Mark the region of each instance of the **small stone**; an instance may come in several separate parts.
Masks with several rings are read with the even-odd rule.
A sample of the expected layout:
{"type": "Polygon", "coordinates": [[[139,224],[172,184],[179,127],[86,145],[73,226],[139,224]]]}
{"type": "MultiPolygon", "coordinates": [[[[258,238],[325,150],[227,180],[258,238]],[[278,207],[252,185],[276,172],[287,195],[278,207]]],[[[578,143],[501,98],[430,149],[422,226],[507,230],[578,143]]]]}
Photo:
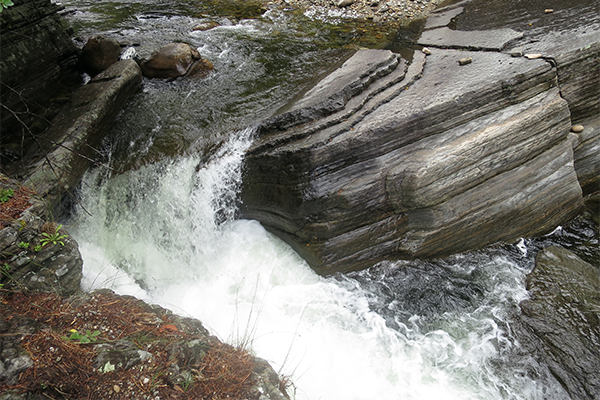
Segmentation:
{"type": "Polygon", "coordinates": [[[571,127],[571,131],[575,133],[579,133],[583,131],[584,130],[584,126],[580,124],[576,124],[571,127]]]}
{"type": "Polygon", "coordinates": [[[525,54],[525,57],[528,59],[537,59],[542,57],[542,54],[536,53],[532,54],[525,54]]]}
{"type": "Polygon", "coordinates": [[[201,23],[193,28],[194,31],[206,31],[214,28],[220,25],[217,22],[213,21],[207,21],[209,22],[205,22],[201,23]]]}
{"type": "Polygon", "coordinates": [[[458,61],[460,66],[466,65],[472,63],[472,58],[470,57],[467,57],[463,58],[458,61]]]}
{"type": "Polygon", "coordinates": [[[340,7],[346,7],[351,5],[355,3],[355,0],[337,0],[333,3],[337,6],[340,7]]]}
{"type": "Polygon", "coordinates": [[[427,55],[431,55],[432,53],[430,49],[426,47],[425,46],[422,50],[423,53],[427,55]]]}
{"type": "Polygon", "coordinates": [[[549,13],[551,13],[555,10],[551,9],[545,9],[545,11],[544,12],[548,14],[549,13]]]}
{"type": "Polygon", "coordinates": [[[524,53],[522,49],[513,49],[510,53],[511,56],[514,57],[522,57],[524,53]]]}
{"type": "Polygon", "coordinates": [[[116,393],[118,393],[122,390],[121,389],[118,385],[114,385],[113,387],[113,391],[116,393]]]}

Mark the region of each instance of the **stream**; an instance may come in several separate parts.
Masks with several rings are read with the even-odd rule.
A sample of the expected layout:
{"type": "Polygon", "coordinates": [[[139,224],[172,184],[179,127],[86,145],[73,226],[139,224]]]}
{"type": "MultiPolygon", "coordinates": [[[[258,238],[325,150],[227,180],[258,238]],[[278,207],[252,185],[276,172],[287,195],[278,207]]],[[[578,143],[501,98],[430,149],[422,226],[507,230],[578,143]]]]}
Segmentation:
{"type": "Polygon", "coordinates": [[[564,399],[568,396],[556,382],[548,380],[530,355],[519,352],[519,341],[511,332],[510,315],[527,296],[523,280],[533,267],[536,252],[551,243],[564,245],[590,261],[597,257],[597,238],[590,224],[580,219],[542,238],[522,240],[513,244],[502,244],[436,261],[389,261],[360,272],[324,278],[315,274],[289,246],[265,230],[257,221],[236,219],[243,156],[253,139],[253,125],[276,112],[315,81],[337,67],[358,47],[397,47],[392,34],[351,24],[329,24],[313,21],[300,14],[275,10],[257,13],[253,7],[228,9],[232,2],[132,0],[120,2],[66,0],[65,17],[78,35],[87,36],[101,31],[134,45],[140,57],[171,41],[187,41],[216,66],[207,79],[145,80],[143,88],[123,109],[102,148],[105,161],[119,172],[97,167],[86,174],[79,193],[81,205],[75,206],[66,224],[78,242],[84,261],[83,289],[107,288],[159,304],[183,315],[198,318],[218,338],[250,350],[294,383],[289,389],[294,399],[325,400],[450,399],[564,399]],[[193,31],[194,27],[211,19],[221,25],[208,31],[193,31]]]}

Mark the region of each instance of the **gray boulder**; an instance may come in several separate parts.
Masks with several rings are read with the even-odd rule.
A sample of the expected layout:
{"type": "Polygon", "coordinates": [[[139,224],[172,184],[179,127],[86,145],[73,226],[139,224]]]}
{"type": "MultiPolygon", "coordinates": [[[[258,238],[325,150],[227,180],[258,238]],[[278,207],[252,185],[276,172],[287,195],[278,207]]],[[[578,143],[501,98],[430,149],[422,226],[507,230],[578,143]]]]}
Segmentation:
{"type": "MultiPolygon", "coordinates": [[[[595,132],[570,133],[573,115],[587,115],[583,103],[593,108],[596,99],[578,100],[589,95],[583,86],[595,88],[599,77],[566,65],[585,65],[598,57],[595,51],[599,29],[585,41],[576,41],[570,51],[562,55],[563,76],[550,57],[528,59],[500,51],[524,36],[513,29],[451,33],[428,56],[416,51],[410,66],[389,51],[361,50],[284,112],[263,122],[258,128],[259,137],[246,154],[242,195],[244,217],[258,219],[266,228],[288,242],[318,273],[327,274],[367,268],[382,260],[438,257],[495,243],[543,234],[576,215],[583,207],[582,187],[594,185],[594,154],[595,132]],[[470,36],[474,51],[463,50],[470,36]],[[563,96],[562,84],[567,85],[572,96],[563,96]],[[473,61],[460,67],[458,61],[467,57],[473,61]],[[572,74],[586,75],[584,80],[572,74]]],[[[423,37],[450,32],[440,28],[424,33],[423,37]]]]}

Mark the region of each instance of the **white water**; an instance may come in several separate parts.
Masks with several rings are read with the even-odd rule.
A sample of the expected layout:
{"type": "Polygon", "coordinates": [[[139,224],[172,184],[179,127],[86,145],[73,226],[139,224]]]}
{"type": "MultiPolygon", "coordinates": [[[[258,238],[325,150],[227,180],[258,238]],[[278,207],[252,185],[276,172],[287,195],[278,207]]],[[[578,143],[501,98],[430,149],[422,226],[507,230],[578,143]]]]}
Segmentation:
{"type": "MultiPolygon", "coordinates": [[[[136,171],[106,179],[99,170],[87,174],[80,199],[92,217],[80,210],[71,231],[79,243],[84,260],[84,288],[88,290],[104,287],[160,304],[178,313],[198,318],[221,339],[248,347],[257,355],[268,360],[275,369],[291,376],[296,388],[295,399],[359,400],[414,399],[534,399],[551,398],[557,389],[545,387],[527,377],[518,364],[498,363],[518,345],[501,326],[506,311],[526,296],[522,283],[525,270],[503,256],[491,255],[475,265],[458,257],[451,268],[468,275],[476,268],[482,277],[485,298],[469,311],[446,311],[432,319],[417,315],[407,319],[398,317],[395,330],[371,306],[381,300],[375,293],[364,288],[353,278],[323,278],[316,275],[287,245],[268,233],[255,221],[235,220],[233,205],[241,177],[240,166],[243,154],[250,142],[250,131],[239,133],[206,163],[193,156],[146,166],[136,171]]],[[[382,268],[383,274],[405,267],[406,263],[397,262],[382,268]]],[[[391,311],[397,304],[392,301],[384,306],[391,311]]]]}

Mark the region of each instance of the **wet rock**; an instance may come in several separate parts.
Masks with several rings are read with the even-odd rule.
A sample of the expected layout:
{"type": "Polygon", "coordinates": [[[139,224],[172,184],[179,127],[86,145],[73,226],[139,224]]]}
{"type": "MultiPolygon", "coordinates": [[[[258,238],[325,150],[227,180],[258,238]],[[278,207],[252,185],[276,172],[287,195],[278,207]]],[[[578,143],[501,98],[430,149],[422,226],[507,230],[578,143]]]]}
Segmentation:
{"type": "Polygon", "coordinates": [[[255,364],[252,378],[255,379],[256,383],[251,393],[251,397],[260,400],[285,400],[290,398],[287,394],[283,383],[267,361],[259,358],[254,358],[255,364]]]}
{"type": "Polygon", "coordinates": [[[534,351],[569,394],[571,398],[577,400],[600,398],[600,377],[597,372],[597,367],[600,363],[600,272],[597,266],[590,265],[566,249],[552,245],[538,253],[534,270],[527,277],[527,288],[530,293],[531,298],[521,303],[522,319],[524,323],[523,344],[534,351]]]}
{"type": "Polygon", "coordinates": [[[185,43],[173,43],[162,47],[158,50],[154,52],[145,60],[141,64],[142,71],[145,77],[152,78],[174,78],[185,75],[196,60],[200,60],[200,55],[197,50],[185,43]]]}
{"type": "Polygon", "coordinates": [[[89,38],[82,51],[82,61],[87,71],[89,71],[93,76],[105,70],[111,65],[119,60],[121,55],[121,45],[115,40],[98,35],[94,37],[89,38]]]}
{"type": "Polygon", "coordinates": [[[209,61],[204,59],[200,59],[195,61],[191,66],[187,72],[185,76],[189,77],[204,78],[214,69],[213,64],[209,61]]]}
{"type": "MultiPolygon", "coordinates": [[[[243,189],[244,215],[261,221],[266,228],[290,244],[318,272],[323,274],[365,268],[385,259],[436,257],[500,241],[512,241],[522,236],[534,236],[547,232],[577,214],[583,207],[583,194],[593,199],[598,191],[600,139],[597,120],[599,76],[597,12],[588,7],[586,16],[558,21],[547,28],[532,30],[521,22],[509,24],[511,17],[500,12],[497,18],[482,18],[480,3],[460,2],[461,12],[454,5],[435,15],[431,28],[451,22],[453,26],[426,30],[415,44],[439,47],[429,57],[419,51],[408,68],[400,62],[405,72],[378,74],[350,97],[335,95],[323,87],[344,82],[339,71],[289,107],[289,111],[265,121],[259,127],[260,136],[247,153],[243,189]],[[531,60],[499,52],[509,45],[525,54],[544,54],[531,60]],[[460,68],[458,61],[467,57],[478,59],[467,68],[460,68]],[[586,125],[582,133],[569,133],[572,123],[586,125]],[[327,93],[330,103],[314,95],[319,92],[327,93]],[[484,27],[463,26],[463,19],[484,27]],[[561,207],[550,200],[557,193],[561,207]],[[506,140],[518,140],[506,147],[506,140]],[[505,26],[493,25],[500,20],[505,26]]],[[[346,69],[347,76],[356,74],[346,69]]]]}
{"type": "Polygon", "coordinates": [[[449,8],[445,8],[432,12],[428,18],[424,29],[432,29],[437,28],[444,27],[451,23],[454,18],[459,15],[464,11],[463,7],[453,7],[449,8]]]}
{"type": "Polygon", "coordinates": [[[52,138],[52,142],[43,142],[42,146],[32,149],[25,158],[19,172],[25,176],[24,184],[33,188],[42,197],[51,210],[58,206],[63,197],[71,193],[90,164],[90,160],[95,154],[94,148],[98,147],[125,101],[140,87],[142,79],[140,68],[134,60],[122,60],[112,65],[74,93],[70,104],[53,122],[52,128],[46,132],[47,137],[52,138]]]}
{"type": "Polygon", "coordinates": [[[218,23],[214,21],[208,21],[199,24],[192,29],[195,31],[206,31],[214,28],[220,25],[218,23]]]}

